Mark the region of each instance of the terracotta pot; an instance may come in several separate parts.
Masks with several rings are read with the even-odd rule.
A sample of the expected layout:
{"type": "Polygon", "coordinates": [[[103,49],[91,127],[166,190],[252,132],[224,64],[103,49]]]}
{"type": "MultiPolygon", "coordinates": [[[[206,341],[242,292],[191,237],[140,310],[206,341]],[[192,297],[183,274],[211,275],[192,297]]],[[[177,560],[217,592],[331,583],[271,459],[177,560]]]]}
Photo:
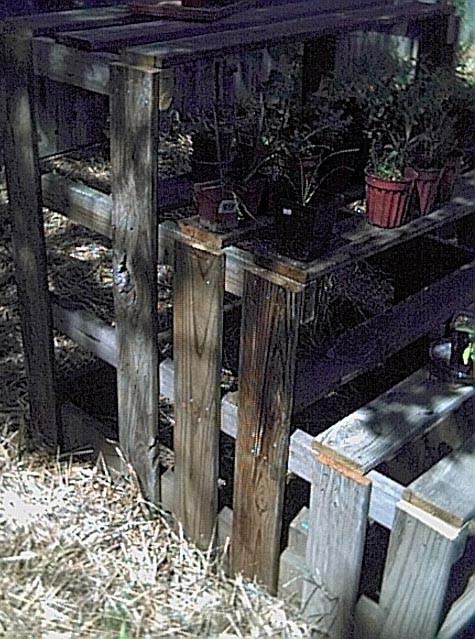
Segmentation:
{"type": "Polygon", "coordinates": [[[462,160],[462,156],[458,156],[449,159],[445,164],[441,172],[438,190],[437,203],[441,205],[449,201],[452,197],[456,182],[461,170],[462,160]]]}
{"type": "Polygon", "coordinates": [[[197,183],[194,184],[194,192],[201,224],[205,227],[215,232],[223,232],[231,230],[238,225],[238,220],[237,209],[233,194],[218,182],[197,183]]]}
{"type": "Polygon", "coordinates": [[[366,183],[366,211],[368,222],[373,225],[384,228],[395,228],[405,224],[407,213],[414,184],[412,179],[406,178],[396,181],[392,181],[384,180],[372,175],[367,174],[365,179],[366,183]]]}
{"type": "Polygon", "coordinates": [[[419,211],[422,216],[429,214],[435,207],[441,175],[441,169],[431,169],[411,168],[406,171],[408,177],[413,177],[416,191],[418,195],[419,205],[419,211]]]}
{"type": "Polygon", "coordinates": [[[218,158],[216,142],[212,137],[197,133],[192,136],[193,152],[191,158],[191,177],[194,182],[201,183],[215,180],[220,177],[220,168],[226,173],[231,165],[232,132],[224,129],[219,132],[221,151],[222,153],[221,162],[218,162],[218,158]]]}
{"type": "Polygon", "coordinates": [[[343,204],[341,196],[330,193],[319,193],[311,205],[305,206],[282,198],[276,208],[277,250],[283,254],[298,260],[309,261],[316,259],[326,251],[332,238],[332,231],[338,208],[343,204]]]}
{"type": "Polygon", "coordinates": [[[245,186],[236,186],[235,190],[239,198],[242,202],[246,210],[253,216],[261,215],[266,213],[268,206],[268,180],[264,177],[258,177],[256,176],[250,180],[245,186]]]}

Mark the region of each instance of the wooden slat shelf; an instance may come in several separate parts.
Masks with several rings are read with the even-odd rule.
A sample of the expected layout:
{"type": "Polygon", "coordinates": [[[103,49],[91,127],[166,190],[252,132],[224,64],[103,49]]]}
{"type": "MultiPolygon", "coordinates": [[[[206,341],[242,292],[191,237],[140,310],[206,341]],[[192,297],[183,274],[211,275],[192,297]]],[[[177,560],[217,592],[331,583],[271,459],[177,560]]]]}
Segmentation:
{"type": "MultiPolygon", "coordinates": [[[[455,197],[447,204],[426,216],[420,217],[397,229],[382,229],[372,226],[364,221],[356,223],[354,230],[345,230],[340,237],[348,242],[311,263],[305,263],[296,261],[271,252],[267,244],[264,249],[258,240],[249,240],[227,250],[227,255],[239,260],[248,268],[265,269],[302,283],[307,284],[358,260],[372,256],[420,236],[432,233],[450,221],[454,222],[475,213],[475,173],[466,175],[460,183],[460,187],[455,197]]],[[[335,236],[339,236],[338,227],[335,227],[335,236]]]]}
{"type": "MultiPolygon", "coordinates": [[[[328,254],[306,265],[273,252],[267,225],[220,236],[205,231],[192,218],[178,224],[162,220],[164,209],[190,202],[191,187],[158,185],[159,114],[178,93],[189,65],[200,64],[204,73],[227,55],[290,42],[304,43],[304,96],[314,90],[312,75],[318,64],[331,71],[326,49],[333,51],[337,37],[359,29],[418,38],[418,56],[450,61],[454,53],[454,15],[447,3],[363,1],[356,10],[347,0],[295,1],[275,0],[272,5],[234,14],[208,25],[132,15],[126,7],[66,12],[8,22],[3,50],[9,79],[20,73],[16,88],[7,86],[7,163],[17,244],[33,252],[39,286],[19,289],[31,375],[33,428],[59,438],[53,427],[56,415],[51,318],[58,329],[117,369],[119,394],[119,440],[149,500],[160,501],[158,393],[176,402],[174,505],[188,535],[204,549],[212,543],[218,508],[217,489],[220,429],[236,439],[234,513],[227,511],[219,518],[218,539],[232,527],[232,567],[277,590],[286,474],[290,471],[311,484],[307,538],[289,535],[307,554],[292,566],[302,566],[322,587],[301,586],[300,594],[309,601],[306,613],[318,619],[320,632],[332,639],[347,636],[358,591],[368,518],[403,532],[406,519],[426,523],[436,515],[422,510],[431,502],[433,512],[445,517],[451,504],[436,500],[446,472],[443,464],[407,492],[378,465],[473,401],[473,387],[460,388],[428,380],[423,369],[315,438],[294,425],[299,411],[338,386],[384,362],[390,356],[441,326],[455,311],[475,301],[475,267],[471,223],[475,214],[475,174],[464,176],[453,200],[437,211],[394,230],[379,230],[348,215],[335,228],[335,242],[328,254]],[[375,264],[389,262],[405,242],[410,251],[417,245],[443,256],[444,268],[421,269],[412,288],[407,274],[394,273],[394,305],[338,337],[323,355],[300,357],[297,350],[303,324],[315,320],[319,288],[324,277],[363,259],[375,264]],[[48,297],[41,203],[113,241],[115,328],[84,311],[67,309],[48,297]],[[63,152],[77,134],[58,121],[85,91],[77,91],[55,110],[47,102],[49,89],[63,95],[59,82],[99,94],[87,106],[100,119],[109,109],[111,120],[111,195],[57,175],[40,176],[35,121],[35,100],[49,119],[40,135],[58,135],[53,149],[40,151],[44,155],[63,152]],[[221,396],[224,288],[240,297],[242,321],[238,393],[221,396]],[[170,338],[170,330],[158,335],[156,261],[175,266],[174,359],[159,363],[159,340],[170,338]],[[457,249],[425,237],[452,223],[460,243],[457,249]],[[33,219],[35,244],[24,237],[24,222],[33,219]]],[[[428,531],[445,550],[429,568],[447,575],[463,534],[455,527],[473,514],[465,508],[465,500],[448,515],[458,517],[428,531]]],[[[18,281],[28,281],[24,259],[28,251],[17,254],[18,281]]],[[[75,146],[88,145],[99,132],[88,130],[75,146]]],[[[417,533],[420,541],[427,532],[423,527],[417,533]]],[[[444,586],[436,586],[438,602],[444,586]]]]}
{"type": "Polygon", "coordinates": [[[383,6],[353,10],[340,11],[334,14],[309,13],[303,16],[294,17],[289,9],[285,21],[248,27],[241,29],[225,31],[210,35],[192,37],[170,42],[140,47],[133,47],[124,51],[124,56],[131,64],[142,64],[159,67],[168,67],[193,61],[197,57],[212,57],[218,55],[226,55],[264,46],[285,43],[298,37],[310,39],[322,34],[349,31],[366,28],[376,29],[380,28],[387,29],[401,21],[426,19],[438,15],[442,15],[446,10],[438,4],[426,4],[416,2],[393,7],[383,6]]]}

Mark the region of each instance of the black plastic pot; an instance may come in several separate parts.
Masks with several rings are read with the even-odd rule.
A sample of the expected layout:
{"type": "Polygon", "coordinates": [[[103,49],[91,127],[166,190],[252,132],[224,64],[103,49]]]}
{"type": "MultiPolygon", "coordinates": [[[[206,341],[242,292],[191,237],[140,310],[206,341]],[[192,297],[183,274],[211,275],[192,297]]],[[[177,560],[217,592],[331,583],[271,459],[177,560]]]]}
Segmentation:
{"type": "Polygon", "coordinates": [[[340,195],[319,191],[311,205],[304,206],[290,200],[282,199],[275,205],[276,225],[276,246],[278,251],[284,255],[300,261],[311,261],[319,257],[326,252],[332,238],[332,231],[338,209],[341,207],[343,199],[340,195]]]}

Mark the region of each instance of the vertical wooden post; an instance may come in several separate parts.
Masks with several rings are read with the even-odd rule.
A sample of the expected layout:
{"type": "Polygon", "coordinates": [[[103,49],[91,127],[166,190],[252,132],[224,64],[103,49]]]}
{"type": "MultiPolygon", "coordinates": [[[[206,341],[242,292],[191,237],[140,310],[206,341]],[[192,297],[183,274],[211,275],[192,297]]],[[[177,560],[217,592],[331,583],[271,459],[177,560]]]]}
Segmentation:
{"type": "Polygon", "coordinates": [[[367,524],[371,486],[370,481],[362,475],[338,464],[335,460],[319,456],[315,462],[313,475],[309,519],[309,531],[306,556],[306,564],[313,577],[313,582],[304,582],[304,612],[317,626],[322,635],[331,639],[340,639],[350,636],[353,612],[356,601],[361,571],[367,524]]]}
{"type": "Polygon", "coordinates": [[[174,353],[175,375],[175,423],[174,436],[176,489],[175,512],[189,537],[202,549],[208,548],[214,536],[218,507],[219,438],[221,410],[220,382],[221,378],[224,279],[224,255],[197,249],[178,241],[176,247],[174,286],[174,353]]]}
{"type": "Polygon", "coordinates": [[[24,35],[4,35],[3,44],[2,67],[6,73],[4,103],[5,107],[4,120],[5,139],[4,152],[11,218],[13,250],[25,359],[29,382],[30,416],[30,435],[33,443],[55,449],[61,442],[61,434],[59,412],[56,405],[54,381],[54,357],[51,309],[48,296],[47,267],[42,208],[41,188],[33,98],[33,58],[31,38],[24,35]]]}
{"type": "Polygon", "coordinates": [[[111,115],[111,152],[112,168],[114,297],[116,326],[119,427],[119,440],[125,454],[137,473],[145,497],[154,504],[160,500],[159,460],[159,366],[157,304],[158,219],[157,193],[159,122],[159,76],[157,71],[114,64],[111,69],[112,91],[110,103],[111,115]]]}
{"type": "Polygon", "coordinates": [[[334,70],[336,55],[336,47],[337,43],[336,36],[328,34],[306,42],[304,46],[302,87],[303,101],[305,102],[311,94],[315,92],[319,89],[322,78],[334,70]]]}
{"type": "Polygon", "coordinates": [[[383,639],[406,639],[411,636],[420,639],[434,639],[442,621],[448,582],[452,566],[459,556],[461,543],[466,531],[446,523],[416,507],[403,501],[398,505],[391,535],[380,598],[379,615],[381,622],[379,637],[383,639]]]}
{"type": "Polygon", "coordinates": [[[296,358],[296,349],[303,304],[303,291],[296,288],[291,290],[246,270],[244,278],[239,385],[238,426],[234,490],[232,552],[234,570],[250,578],[256,577],[274,593],[277,589],[282,520],[282,512],[288,457],[296,358]]]}
{"type": "Polygon", "coordinates": [[[456,60],[456,54],[460,29],[460,18],[454,14],[452,13],[432,17],[422,22],[419,38],[419,63],[423,63],[430,66],[453,65],[456,60]]]}

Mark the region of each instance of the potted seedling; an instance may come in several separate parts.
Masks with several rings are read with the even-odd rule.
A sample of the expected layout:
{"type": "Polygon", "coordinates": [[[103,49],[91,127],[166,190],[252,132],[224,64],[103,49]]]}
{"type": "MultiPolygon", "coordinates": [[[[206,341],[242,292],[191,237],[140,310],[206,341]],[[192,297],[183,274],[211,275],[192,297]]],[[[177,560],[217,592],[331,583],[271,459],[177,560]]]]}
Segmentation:
{"type": "Polygon", "coordinates": [[[353,170],[345,160],[353,157],[359,149],[338,149],[338,145],[349,123],[343,116],[342,112],[315,96],[305,113],[291,113],[281,136],[279,151],[272,159],[273,197],[273,207],[276,213],[277,243],[279,251],[300,260],[314,260],[325,251],[329,244],[337,211],[342,203],[342,197],[325,189],[334,174],[353,170]]]}

